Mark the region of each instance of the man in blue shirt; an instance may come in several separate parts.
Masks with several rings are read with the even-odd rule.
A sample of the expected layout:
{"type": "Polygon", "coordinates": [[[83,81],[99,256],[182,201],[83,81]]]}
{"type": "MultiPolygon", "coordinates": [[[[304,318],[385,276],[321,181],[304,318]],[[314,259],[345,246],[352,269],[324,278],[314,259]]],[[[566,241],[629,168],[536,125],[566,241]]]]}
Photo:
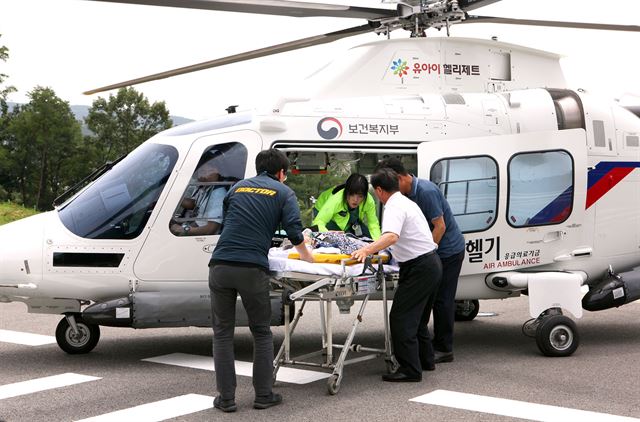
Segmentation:
{"type": "Polygon", "coordinates": [[[264,409],[282,403],[282,395],[272,392],[272,380],[274,356],[272,334],[270,328],[271,313],[268,253],[273,236],[278,226],[282,225],[288,237],[299,253],[302,260],[313,262],[312,254],[305,246],[299,209],[294,191],[284,184],[289,164],[287,157],[280,151],[272,149],[258,153],[255,164],[258,176],[240,181],[232,187],[224,200],[223,228],[209,264],[209,283],[212,304],[213,350],[217,387],[220,394],[214,399],[214,407],[226,412],[236,411],[235,396],[236,381],[234,349],[235,310],[238,293],[241,298],[249,319],[250,329],[254,339],[253,382],[255,393],[254,409],[264,409]]]}
{"type": "Polygon", "coordinates": [[[438,186],[428,180],[420,179],[408,173],[399,159],[393,158],[383,159],[375,169],[387,167],[397,172],[400,188],[400,192],[416,203],[422,211],[430,227],[434,241],[438,244],[437,252],[442,262],[442,277],[433,306],[434,332],[433,344],[435,355],[435,363],[453,362],[453,329],[455,317],[455,301],[458,279],[465,254],[465,242],[448,203],[438,186]]]}

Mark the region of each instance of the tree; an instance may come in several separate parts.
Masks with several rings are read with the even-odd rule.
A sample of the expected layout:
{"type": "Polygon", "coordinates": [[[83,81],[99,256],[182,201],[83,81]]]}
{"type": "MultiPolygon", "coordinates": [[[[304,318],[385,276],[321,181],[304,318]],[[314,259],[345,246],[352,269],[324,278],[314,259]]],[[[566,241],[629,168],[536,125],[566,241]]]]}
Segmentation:
{"type": "Polygon", "coordinates": [[[129,152],[142,143],[160,131],[170,128],[173,124],[169,116],[169,112],[164,102],[155,102],[151,105],[143,94],[131,88],[121,88],[116,95],[110,95],[108,99],[100,97],[94,101],[85,120],[88,127],[95,135],[94,141],[100,163],[114,159],[129,152]]]}
{"type": "MultiPolygon", "coordinates": [[[[15,92],[15,88],[13,86],[9,86],[3,87],[2,85],[5,79],[8,78],[8,75],[0,73],[0,118],[7,114],[7,106],[6,99],[9,93],[15,92]]],[[[9,58],[8,47],[0,45],[0,60],[5,61],[9,58]]]]}
{"type": "MultiPolygon", "coordinates": [[[[8,108],[6,100],[8,95],[16,90],[11,86],[2,86],[3,82],[9,77],[6,74],[0,73],[0,201],[7,199],[10,179],[7,171],[10,164],[7,147],[6,148],[7,129],[9,118],[8,108]]],[[[0,61],[6,62],[9,57],[8,49],[6,46],[0,45],[0,61]]]]}
{"type": "Polygon", "coordinates": [[[21,198],[14,198],[18,190],[18,180],[15,176],[19,167],[14,159],[15,155],[13,151],[16,145],[15,137],[10,129],[13,118],[19,113],[21,109],[20,105],[14,105],[12,111],[6,111],[0,115],[0,201],[11,200],[17,199],[17,202],[22,203],[21,198]]]}
{"type": "Polygon", "coordinates": [[[68,103],[60,99],[51,88],[37,87],[28,94],[30,101],[19,109],[10,121],[9,130],[12,135],[8,142],[10,158],[13,164],[12,171],[17,183],[23,204],[27,206],[34,206],[40,210],[50,209],[53,199],[72,183],[68,175],[79,165],[86,166],[85,157],[81,157],[78,153],[82,139],[80,125],[73,114],[68,103]]]}

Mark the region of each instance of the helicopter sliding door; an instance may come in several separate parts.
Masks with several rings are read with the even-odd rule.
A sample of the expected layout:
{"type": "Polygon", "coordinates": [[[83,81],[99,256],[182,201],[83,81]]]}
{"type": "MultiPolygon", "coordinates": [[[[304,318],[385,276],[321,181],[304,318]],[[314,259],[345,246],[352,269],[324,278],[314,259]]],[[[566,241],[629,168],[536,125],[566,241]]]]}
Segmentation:
{"type": "Polygon", "coordinates": [[[451,206],[454,216],[465,236],[466,254],[462,275],[514,270],[549,264],[570,259],[585,247],[585,239],[582,226],[585,211],[586,179],[586,154],[584,129],[544,132],[427,142],[420,144],[418,151],[418,177],[432,180],[441,189],[451,206]]]}
{"type": "Polygon", "coordinates": [[[252,131],[240,131],[203,137],[195,141],[189,150],[168,196],[134,265],[134,271],[139,280],[152,281],[203,281],[208,279],[208,261],[217,242],[222,221],[222,202],[226,193],[233,184],[240,180],[255,175],[254,161],[256,156],[261,149],[262,143],[260,136],[252,131]]]}

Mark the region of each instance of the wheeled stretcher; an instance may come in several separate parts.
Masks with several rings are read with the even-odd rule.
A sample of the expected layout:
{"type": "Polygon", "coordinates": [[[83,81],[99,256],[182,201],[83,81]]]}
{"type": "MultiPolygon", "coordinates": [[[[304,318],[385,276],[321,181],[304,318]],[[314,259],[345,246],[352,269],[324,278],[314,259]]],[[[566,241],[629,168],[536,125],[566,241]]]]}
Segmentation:
{"type": "Polygon", "coordinates": [[[333,264],[314,264],[302,262],[284,262],[270,257],[270,264],[274,277],[272,281],[282,293],[285,302],[284,311],[284,340],[274,360],[274,382],[280,366],[291,365],[301,365],[325,368],[333,371],[327,382],[328,392],[333,396],[339,391],[343,376],[343,370],[346,365],[373,359],[384,356],[388,372],[394,371],[397,366],[392,352],[387,307],[387,290],[393,290],[397,283],[397,266],[384,266],[382,257],[375,256],[364,264],[350,266],[347,259],[342,259],[339,265],[333,264]],[[308,301],[316,301],[320,304],[321,349],[296,357],[291,357],[291,339],[308,301]],[[384,337],[384,349],[372,348],[352,343],[370,296],[381,294],[383,303],[384,337]],[[362,300],[361,304],[352,324],[351,329],[344,344],[335,344],[333,340],[332,302],[336,303],[341,313],[348,313],[356,300],[362,300]],[[295,301],[301,302],[292,320],[290,306],[295,301]],[[367,354],[347,360],[349,352],[367,354]],[[334,354],[334,349],[341,350],[336,360],[334,354]],[[315,362],[306,361],[318,357],[315,362]],[[294,266],[295,271],[289,267],[294,266]]]}

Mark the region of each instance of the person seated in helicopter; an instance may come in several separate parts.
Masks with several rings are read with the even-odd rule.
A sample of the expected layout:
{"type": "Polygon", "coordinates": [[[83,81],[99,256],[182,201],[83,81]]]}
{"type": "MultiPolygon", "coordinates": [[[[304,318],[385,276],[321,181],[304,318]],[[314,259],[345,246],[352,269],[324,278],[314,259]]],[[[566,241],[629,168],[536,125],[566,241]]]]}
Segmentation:
{"type": "Polygon", "coordinates": [[[183,198],[181,205],[183,211],[181,217],[183,221],[181,224],[173,221],[170,227],[172,233],[179,236],[197,236],[217,234],[220,230],[223,218],[223,201],[229,186],[221,185],[213,185],[210,183],[221,182],[221,176],[213,158],[204,161],[197,169],[193,177],[201,184],[187,197],[183,198]]]}
{"type": "Polygon", "coordinates": [[[368,191],[369,184],[365,176],[355,173],[346,180],[343,188],[333,193],[324,203],[313,221],[320,232],[335,230],[353,234],[358,237],[367,237],[375,240],[379,238],[381,234],[379,221],[376,214],[376,207],[373,197],[368,191]]]}

